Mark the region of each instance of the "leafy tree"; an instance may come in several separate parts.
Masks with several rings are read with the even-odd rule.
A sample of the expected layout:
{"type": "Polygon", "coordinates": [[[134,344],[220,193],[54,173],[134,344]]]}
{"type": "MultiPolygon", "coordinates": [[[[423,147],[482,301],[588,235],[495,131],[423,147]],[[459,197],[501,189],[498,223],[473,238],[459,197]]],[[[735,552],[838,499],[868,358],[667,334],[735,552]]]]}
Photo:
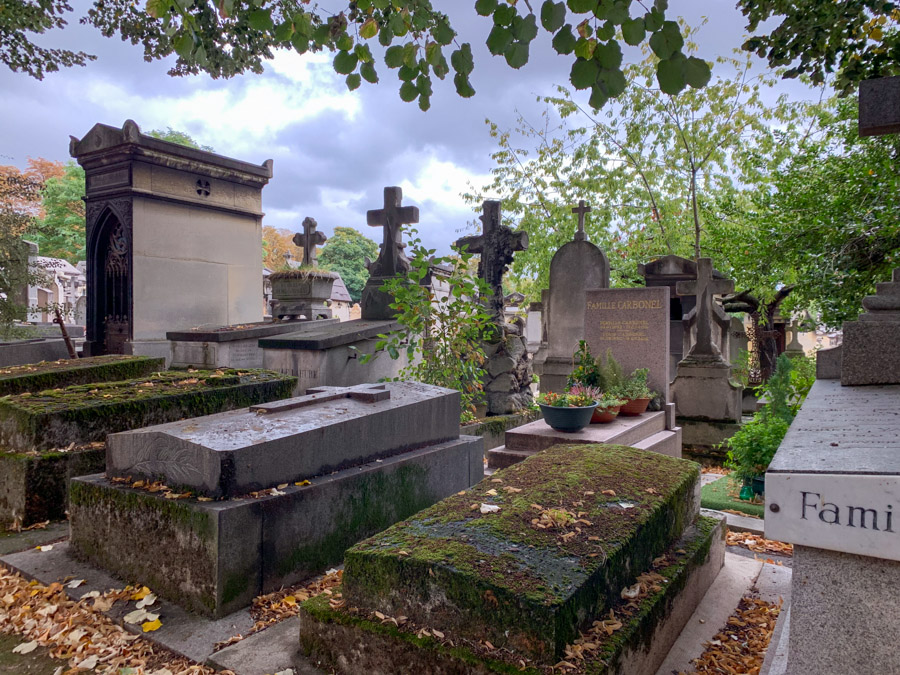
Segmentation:
{"type": "Polygon", "coordinates": [[[291,258],[296,261],[303,260],[303,248],[295,245],[292,240],[293,234],[287,229],[264,226],[262,230],[263,265],[269,269],[275,271],[283,269],[287,266],[286,262],[285,253],[289,253],[291,258]]]}
{"type": "Polygon", "coordinates": [[[366,266],[366,258],[374,260],[378,253],[378,245],[354,229],[347,227],[336,227],[333,234],[322,250],[319,256],[319,261],[329,269],[340,274],[347,288],[352,300],[356,303],[360,301],[362,291],[369,276],[366,266]]]}
{"type": "Polygon", "coordinates": [[[213,147],[206,145],[201,145],[186,133],[167,127],[167,130],[155,129],[150,131],[147,135],[159,139],[179,144],[185,146],[210,152],[214,152],[213,147]]]}
{"type": "Polygon", "coordinates": [[[900,74],[900,31],[898,27],[900,7],[897,3],[881,0],[826,1],[820,0],[738,0],[737,6],[748,19],[748,31],[757,31],[762,23],[774,18],[781,18],[781,23],[768,34],[752,35],[742,47],[767,59],[772,67],[792,66],[782,72],[788,78],[806,75],[816,84],[824,84],[837,69],[833,84],[841,95],[852,93],[860,80],[900,74]]]}
{"type": "Polygon", "coordinates": [[[594,206],[585,225],[589,238],[607,251],[616,283],[630,285],[640,281],[636,265],[657,255],[674,254],[696,258],[703,254],[719,258],[719,250],[707,248],[707,229],[719,219],[719,192],[739,193],[749,186],[767,183],[769,170],[787,158],[804,111],[782,97],[774,106],[764,105],[761,94],[774,78],[749,74],[750,63],[720,58],[721,65],[735,69],[734,77],[717,77],[702,90],[688,89],[672,97],[654,86],[655,58],[651,55],[644,62],[624,68],[631,85],[619,100],[599,115],[580,106],[563,87],[559,96],[544,99],[549,105],[538,125],[520,117],[515,133],[503,132],[493,123],[490,130],[499,143],[492,183],[466,198],[480,204],[483,194],[501,194],[506,212],[520,219],[519,226],[529,232],[529,249],[516,255],[514,274],[537,278],[536,289],[547,288],[551,255],[573,236],[577,220],[570,210],[582,198],[594,206]]]}
{"type": "Polygon", "coordinates": [[[900,206],[900,177],[896,168],[900,150],[900,139],[895,135],[859,138],[857,127],[857,110],[854,100],[832,99],[817,107],[810,132],[772,175],[771,183],[740,195],[722,194],[721,218],[709,232],[714,246],[722,252],[723,272],[733,275],[742,288],[771,289],[763,301],[776,300],[780,289],[791,288],[790,295],[783,300],[785,310],[812,307],[822,323],[838,328],[843,321],[856,319],[861,310],[860,298],[873,293],[877,282],[890,280],[891,270],[900,265],[900,227],[895,216],[900,206]]]}
{"type": "Polygon", "coordinates": [[[44,184],[41,193],[41,206],[43,214],[33,222],[27,234],[39,245],[40,255],[64,259],[73,264],[86,258],[85,211],[82,199],[85,192],[85,172],[75,161],[69,161],[64,166],[63,174],[49,178],[44,184]]]}
{"type": "MultiPolygon", "coordinates": [[[[197,0],[148,0],[147,4],[124,0],[95,0],[83,21],[94,25],[107,37],[115,35],[143,46],[147,61],[177,55],[171,75],[206,72],[215,77],[229,77],[245,71],[261,72],[263,61],[272,57],[274,49],[289,49],[301,53],[330,50],[335,71],[345,76],[348,89],[357,89],[363,80],[375,84],[379,78],[371,45],[380,44],[375,50],[386,67],[397,70],[400,98],[428,110],[433,89],[432,75],[443,80],[453,69],[456,92],[465,98],[475,95],[469,77],[474,67],[471,43],[460,42],[447,14],[434,9],[430,0],[343,0],[325,9],[304,0],[221,0],[214,4],[197,0]]],[[[531,44],[541,31],[551,34],[554,52],[571,57],[570,81],[577,89],[590,89],[592,105],[599,107],[608,99],[617,97],[625,90],[621,45],[646,45],[660,58],[656,73],[661,88],[673,94],[688,86],[703,87],[711,76],[708,64],[681,51],[684,40],[676,22],[666,19],[667,0],[655,0],[652,6],[630,0],[546,0],[538,7],[529,1],[475,0],[474,11],[493,20],[486,44],[492,55],[504,57],[508,65],[517,70],[529,61],[531,44]]],[[[21,44],[32,45],[24,34],[64,23],[57,15],[71,8],[58,0],[13,0],[8,36],[21,44]],[[31,17],[45,5],[54,12],[49,18],[31,17]]],[[[38,53],[25,64],[11,54],[0,54],[9,67],[40,77],[41,56],[50,69],[53,54],[38,53]]],[[[56,55],[58,65],[83,64],[86,56],[67,52],[56,55]]]]}

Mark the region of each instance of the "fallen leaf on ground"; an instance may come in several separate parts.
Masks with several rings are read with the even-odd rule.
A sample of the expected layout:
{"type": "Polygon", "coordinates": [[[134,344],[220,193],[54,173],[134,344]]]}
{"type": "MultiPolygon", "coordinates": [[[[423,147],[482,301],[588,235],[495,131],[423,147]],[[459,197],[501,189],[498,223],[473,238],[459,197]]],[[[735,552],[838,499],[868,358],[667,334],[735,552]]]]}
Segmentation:
{"type": "Polygon", "coordinates": [[[16,646],[12,651],[13,653],[22,654],[26,654],[30,653],[36,649],[39,644],[35,641],[31,641],[29,642],[23,643],[16,646]]]}

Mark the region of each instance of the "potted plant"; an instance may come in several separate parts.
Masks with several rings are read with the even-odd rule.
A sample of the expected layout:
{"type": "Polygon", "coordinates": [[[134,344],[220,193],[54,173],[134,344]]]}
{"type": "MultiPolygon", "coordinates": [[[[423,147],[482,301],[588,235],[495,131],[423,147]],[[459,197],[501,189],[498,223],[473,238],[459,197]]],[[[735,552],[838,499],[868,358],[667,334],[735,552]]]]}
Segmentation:
{"type": "Polygon", "coordinates": [[[324,303],[330,301],[333,284],[338,275],[314,266],[307,266],[298,268],[276,272],[268,276],[272,286],[273,308],[273,315],[276,319],[304,317],[308,320],[332,317],[331,308],[324,303]]]}
{"type": "Polygon", "coordinates": [[[611,392],[605,392],[600,397],[591,419],[591,424],[606,423],[612,423],[618,415],[621,407],[626,402],[611,392]]]}
{"type": "Polygon", "coordinates": [[[620,409],[619,414],[625,416],[637,416],[645,412],[654,394],[649,388],[647,381],[649,369],[645,368],[635,369],[622,386],[613,392],[626,402],[620,409]]]}
{"type": "Polygon", "coordinates": [[[571,432],[579,431],[590,423],[591,417],[598,404],[600,393],[596,388],[580,385],[576,385],[567,389],[566,393],[547,392],[537,399],[544,419],[550,427],[558,431],[571,432]]]}

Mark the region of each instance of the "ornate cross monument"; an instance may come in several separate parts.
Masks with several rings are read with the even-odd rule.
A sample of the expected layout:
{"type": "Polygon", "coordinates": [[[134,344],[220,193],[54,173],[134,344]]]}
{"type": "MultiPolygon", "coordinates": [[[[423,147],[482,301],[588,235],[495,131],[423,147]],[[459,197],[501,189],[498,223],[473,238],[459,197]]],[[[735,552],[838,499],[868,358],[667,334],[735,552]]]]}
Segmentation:
{"type": "Polygon", "coordinates": [[[580,200],[578,207],[572,208],[572,213],[578,215],[578,225],[577,230],[574,236],[574,240],[578,241],[582,241],[586,239],[584,227],[586,214],[592,212],[591,206],[586,204],[585,200],[580,200]]]}
{"type": "Polygon", "coordinates": [[[726,363],[717,343],[713,339],[713,327],[715,308],[714,295],[734,292],[734,284],[732,280],[714,278],[711,258],[700,258],[697,264],[697,281],[679,281],[676,287],[678,295],[695,295],[696,305],[691,323],[696,324],[696,339],[684,360],[697,361],[720,363],[726,363]]]}
{"type": "Polygon", "coordinates": [[[403,253],[402,230],[403,225],[419,223],[419,212],[416,206],[402,206],[402,190],[398,187],[385,187],[384,192],[384,205],[382,209],[367,211],[367,223],[370,227],[383,227],[383,242],[377,259],[367,265],[370,276],[363,291],[361,301],[361,318],[373,320],[394,318],[395,313],[389,306],[393,299],[381,290],[384,281],[390,278],[405,275],[410,269],[408,260],[403,253]]]}
{"type": "Polygon", "coordinates": [[[317,230],[317,221],[311,217],[307,217],[302,221],[303,233],[295,233],[292,242],[303,249],[303,266],[308,266],[313,267],[317,266],[317,261],[316,246],[324,244],[327,240],[327,236],[317,230]]]}
{"type": "Polygon", "coordinates": [[[714,278],[711,258],[702,258],[697,261],[697,277],[695,281],[679,281],[676,286],[677,294],[696,296],[696,306],[684,319],[696,328],[696,338],[687,355],[677,365],[675,378],[670,388],[676,408],[676,415],[682,419],[684,445],[712,445],[723,440],[735,432],[742,416],[742,387],[731,379],[731,367],[724,357],[713,335],[717,310],[714,295],[734,292],[733,280],[714,278]],[[715,438],[709,443],[709,434],[714,432],[724,436],[715,438]],[[706,430],[699,433],[702,426],[706,430]]]}
{"type": "Polygon", "coordinates": [[[530,388],[532,372],[526,348],[526,338],[505,325],[502,278],[516,251],[527,250],[528,237],[526,232],[513,230],[501,223],[501,203],[497,201],[484,201],[481,219],[483,226],[482,234],[460,238],[454,245],[460,248],[466,247],[469,252],[480,254],[478,273],[491,289],[491,294],[486,300],[487,308],[497,328],[497,340],[492,342],[493,352],[485,366],[488,376],[485,386],[487,413],[498,415],[511,413],[525,408],[533,403],[530,388]]]}
{"type": "Polygon", "coordinates": [[[489,311],[498,325],[503,324],[504,297],[502,287],[502,278],[509,265],[513,260],[515,251],[527,250],[529,236],[523,231],[515,231],[501,223],[501,202],[488,200],[483,203],[483,213],[480,219],[483,225],[483,234],[463,237],[456,242],[457,247],[466,247],[469,252],[480,254],[478,273],[490,287],[492,292],[487,304],[489,311]]]}

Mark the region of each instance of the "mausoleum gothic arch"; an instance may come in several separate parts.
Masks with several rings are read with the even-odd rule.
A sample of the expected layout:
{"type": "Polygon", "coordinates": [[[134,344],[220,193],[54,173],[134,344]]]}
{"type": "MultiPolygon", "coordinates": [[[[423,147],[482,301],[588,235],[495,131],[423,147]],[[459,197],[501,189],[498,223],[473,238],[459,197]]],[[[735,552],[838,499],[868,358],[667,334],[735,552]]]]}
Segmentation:
{"type": "Polygon", "coordinates": [[[89,211],[88,226],[89,230],[88,253],[88,285],[94,289],[88,296],[93,299],[88,308],[88,338],[100,346],[103,353],[124,353],[126,343],[132,336],[132,274],[130,200],[116,200],[125,203],[104,202],[93,206],[89,211]]]}

